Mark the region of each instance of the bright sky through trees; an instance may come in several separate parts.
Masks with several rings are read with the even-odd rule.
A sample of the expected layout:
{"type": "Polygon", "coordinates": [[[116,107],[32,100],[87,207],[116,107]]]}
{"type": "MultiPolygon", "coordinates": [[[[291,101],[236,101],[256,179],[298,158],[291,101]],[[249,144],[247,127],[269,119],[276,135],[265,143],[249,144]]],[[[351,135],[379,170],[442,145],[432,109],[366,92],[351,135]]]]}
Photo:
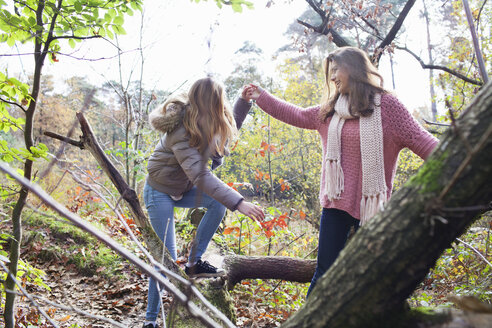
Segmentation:
{"type": "MultiPolygon", "coordinates": [[[[186,81],[192,81],[210,72],[224,80],[231,72],[236,51],[248,40],[256,44],[264,53],[263,62],[257,63],[267,74],[272,74],[277,64],[271,57],[279,47],[290,43],[292,39],[284,34],[288,26],[298,18],[308,6],[304,0],[294,0],[290,3],[278,1],[268,8],[265,5],[267,1],[254,0],[255,10],[244,9],[242,13],[235,13],[228,5],[220,9],[211,1],[201,1],[197,3],[185,0],[163,1],[144,1],[143,26],[141,26],[141,14],[137,12],[131,17],[126,17],[124,28],[128,34],[119,37],[118,43],[122,52],[121,63],[123,81],[140,79],[140,46],[144,59],[143,79],[146,87],[172,91],[186,81]],[[141,42],[139,34],[144,35],[141,42]]],[[[71,56],[58,55],[58,63],[48,63],[44,68],[44,74],[51,74],[61,81],[74,75],[86,77],[89,83],[99,84],[107,80],[119,80],[119,63],[116,57],[118,52],[115,41],[97,40],[91,39],[72,49],[67,45],[62,47],[62,52],[71,56]]],[[[429,103],[427,72],[421,69],[414,59],[399,52],[395,59],[396,93],[405,104],[412,110],[429,103]]],[[[418,18],[420,4],[414,6],[408,19],[409,23],[405,24],[412,33],[407,39],[408,43],[419,44],[419,49],[425,49],[425,35],[423,23],[413,24],[418,18]]],[[[28,75],[32,73],[32,55],[17,57],[2,57],[2,68],[28,75]]],[[[392,88],[388,56],[383,56],[380,69],[385,79],[385,87],[392,88]]],[[[31,44],[25,49],[12,49],[3,44],[0,48],[0,54],[11,53],[23,53],[32,49],[31,44]]]]}

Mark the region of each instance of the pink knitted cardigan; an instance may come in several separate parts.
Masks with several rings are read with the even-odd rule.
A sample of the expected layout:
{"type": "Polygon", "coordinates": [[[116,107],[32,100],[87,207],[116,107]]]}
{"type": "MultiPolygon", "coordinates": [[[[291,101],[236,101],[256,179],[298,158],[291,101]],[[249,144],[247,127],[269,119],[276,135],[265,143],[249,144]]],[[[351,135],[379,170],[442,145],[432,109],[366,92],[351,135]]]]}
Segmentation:
{"type": "MultiPolygon", "coordinates": [[[[425,130],[413,117],[397,98],[390,94],[383,94],[381,100],[381,114],[382,118],[385,177],[388,190],[387,196],[390,197],[396,170],[396,165],[399,153],[403,148],[407,147],[423,159],[427,158],[439,141],[425,130]]],[[[362,172],[359,127],[359,119],[352,119],[346,121],[343,127],[341,139],[341,163],[344,174],[345,186],[340,199],[329,201],[322,188],[319,194],[321,206],[325,208],[334,208],[346,211],[355,218],[360,219],[360,202],[362,195],[362,172]]],[[[320,135],[322,143],[323,159],[326,155],[327,131],[331,117],[324,121],[319,118],[320,107],[316,106],[304,109],[283,101],[263,91],[257,100],[257,105],[271,116],[295,127],[317,130],[320,135]]],[[[321,181],[325,181],[325,160],[322,161],[321,181]]]]}

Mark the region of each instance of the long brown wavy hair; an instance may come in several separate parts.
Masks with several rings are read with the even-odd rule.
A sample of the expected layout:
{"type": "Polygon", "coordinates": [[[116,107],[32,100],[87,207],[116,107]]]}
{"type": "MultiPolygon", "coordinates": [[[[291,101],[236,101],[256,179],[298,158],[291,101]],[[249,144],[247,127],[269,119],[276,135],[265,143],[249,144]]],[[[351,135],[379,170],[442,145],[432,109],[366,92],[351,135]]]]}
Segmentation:
{"type": "Polygon", "coordinates": [[[195,147],[203,154],[208,150],[219,155],[224,155],[227,142],[237,133],[235,122],[230,105],[226,98],[223,86],[212,78],[207,77],[196,81],[189,90],[187,97],[186,109],[183,121],[185,129],[190,136],[190,146],[195,147]]]}
{"type": "Polygon", "coordinates": [[[324,120],[334,114],[334,107],[340,95],[330,78],[332,73],[330,65],[334,62],[339,66],[344,68],[348,72],[349,78],[348,80],[349,88],[348,98],[349,96],[350,111],[353,116],[369,116],[373,113],[372,104],[375,93],[379,92],[383,93],[387,92],[383,87],[383,78],[372,63],[368,55],[363,51],[355,47],[342,47],[330,53],[324,61],[325,86],[321,104],[320,116],[324,120]]]}

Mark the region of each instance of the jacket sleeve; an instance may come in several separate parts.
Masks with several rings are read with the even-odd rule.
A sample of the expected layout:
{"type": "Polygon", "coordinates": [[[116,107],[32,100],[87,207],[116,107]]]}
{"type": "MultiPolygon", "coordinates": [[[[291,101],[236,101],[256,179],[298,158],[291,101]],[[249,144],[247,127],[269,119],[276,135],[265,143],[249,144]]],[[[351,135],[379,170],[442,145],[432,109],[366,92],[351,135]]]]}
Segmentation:
{"type": "Polygon", "coordinates": [[[281,100],[275,97],[264,90],[262,92],[256,101],[257,105],[264,111],[273,117],[281,121],[296,127],[315,130],[319,128],[321,121],[319,117],[319,111],[320,107],[316,106],[307,108],[302,108],[281,100]]]}
{"type": "Polygon", "coordinates": [[[241,128],[244,121],[248,113],[252,106],[252,102],[249,102],[242,98],[238,98],[234,105],[233,113],[236,124],[236,126],[238,130],[241,128]]]}
{"type": "MultiPolygon", "coordinates": [[[[236,124],[236,128],[239,130],[241,128],[244,121],[248,113],[252,106],[252,103],[245,100],[241,98],[238,98],[234,105],[233,113],[236,124]]],[[[213,170],[223,164],[223,157],[218,155],[212,155],[212,162],[211,169],[213,170]]]]}
{"type": "Polygon", "coordinates": [[[202,156],[196,148],[190,146],[188,138],[176,138],[177,141],[170,146],[178,162],[185,173],[192,183],[200,190],[224,205],[230,210],[234,211],[243,198],[240,194],[216,177],[207,166],[207,159],[202,156]]]}

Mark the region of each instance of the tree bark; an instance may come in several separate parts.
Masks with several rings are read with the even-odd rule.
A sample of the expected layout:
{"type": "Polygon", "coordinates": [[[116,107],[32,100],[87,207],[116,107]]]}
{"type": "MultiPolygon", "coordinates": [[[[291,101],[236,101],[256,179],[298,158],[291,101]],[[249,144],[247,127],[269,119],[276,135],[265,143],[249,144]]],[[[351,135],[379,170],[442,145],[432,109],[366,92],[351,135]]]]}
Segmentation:
{"type": "Polygon", "coordinates": [[[449,129],[433,153],[414,177],[392,197],[385,211],[377,215],[358,231],[329,270],[318,282],[304,307],[286,322],[282,327],[370,327],[395,326],[392,318],[399,321],[406,312],[405,301],[424,278],[444,250],[478,218],[479,214],[489,209],[492,196],[491,180],[492,174],[492,86],[490,82],[475,98],[453,128],[449,129]]]}

